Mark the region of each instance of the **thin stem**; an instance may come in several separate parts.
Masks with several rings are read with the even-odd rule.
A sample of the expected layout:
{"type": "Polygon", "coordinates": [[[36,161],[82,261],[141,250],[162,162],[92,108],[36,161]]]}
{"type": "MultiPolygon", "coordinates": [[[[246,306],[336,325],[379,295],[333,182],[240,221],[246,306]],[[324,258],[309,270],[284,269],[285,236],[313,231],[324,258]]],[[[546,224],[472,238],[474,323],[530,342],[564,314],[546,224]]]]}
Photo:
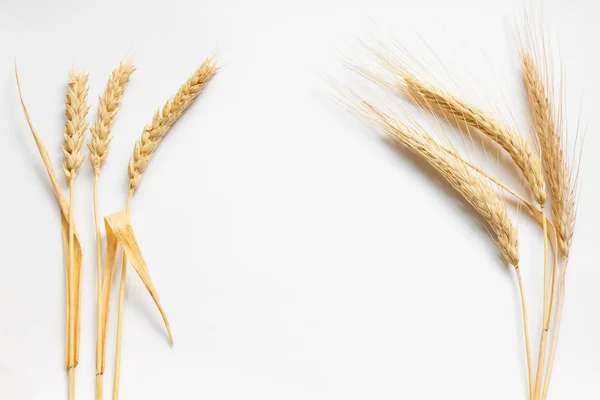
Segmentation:
{"type": "Polygon", "coordinates": [[[545,378],[545,382],[542,395],[542,399],[545,400],[547,396],[555,358],[561,322],[562,313],[564,304],[565,288],[565,277],[568,258],[565,258],[563,261],[559,283],[559,290],[553,335],[551,343],[551,349],[547,368],[545,378]]]}
{"type": "Polygon", "coordinates": [[[523,282],[520,271],[519,266],[515,266],[515,271],[517,276],[519,289],[521,301],[524,330],[526,350],[528,373],[529,394],[529,398],[532,399],[533,397],[533,377],[532,360],[531,351],[529,330],[529,326],[526,302],[525,293],[523,282]]]}
{"type": "Polygon", "coordinates": [[[521,195],[497,179],[486,172],[482,169],[471,163],[467,161],[451,150],[444,147],[444,150],[449,154],[456,158],[467,166],[494,183],[506,191],[531,208],[533,208],[532,204],[526,199],[521,195]]]}
{"type": "Polygon", "coordinates": [[[96,374],[96,398],[97,400],[101,400],[103,397],[103,374],[96,374]]]}
{"type": "Polygon", "coordinates": [[[76,316],[75,303],[74,260],[74,221],[73,217],[74,193],[74,179],[69,179],[70,200],[69,205],[69,215],[68,238],[69,244],[68,281],[67,293],[69,313],[68,324],[68,359],[67,364],[68,370],[69,392],[69,400],[75,400],[75,314],[76,316]]]}
{"type": "MultiPolygon", "coordinates": [[[[71,366],[71,328],[70,330],[71,322],[71,303],[70,299],[71,287],[71,279],[70,262],[70,258],[65,261],[65,266],[66,288],[66,322],[65,335],[66,339],[65,344],[65,365],[68,370],[71,366]]],[[[69,210],[69,216],[71,213],[69,210]]]]}
{"type": "Polygon", "coordinates": [[[103,385],[102,356],[102,347],[103,337],[102,333],[103,315],[101,298],[102,284],[102,272],[101,237],[98,208],[98,191],[99,169],[94,168],[93,195],[93,201],[94,217],[96,236],[96,251],[97,273],[97,331],[96,354],[96,400],[102,400],[103,385]]]}
{"type": "Polygon", "coordinates": [[[535,390],[534,395],[534,400],[539,400],[540,396],[542,380],[542,376],[544,367],[544,361],[546,357],[546,353],[548,333],[548,329],[542,329],[539,352],[538,361],[536,380],[535,390]]]}
{"type": "Polygon", "coordinates": [[[74,180],[70,178],[69,185],[70,188],[69,223],[68,235],[69,239],[69,288],[68,295],[71,311],[70,316],[69,329],[70,339],[69,362],[70,366],[74,366],[75,350],[75,314],[76,316],[75,289],[74,252],[74,220],[73,216],[74,200],[74,180]]]}
{"type": "Polygon", "coordinates": [[[69,382],[68,395],[68,399],[70,400],[74,400],[75,398],[75,368],[71,366],[68,370],[68,378],[69,382]]]}
{"type": "Polygon", "coordinates": [[[550,300],[548,316],[548,323],[547,328],[549,329],[552,320],[552,316],[554,308],[556,297],[556,284],[558,265],[558,245],[556,239],[556,235],[554,235],[554,240],[555,246],[554,244],[553,259],[553,264],[551,282],[550,296],[550,300]]]}
{"type": "Polygon", "coordinates": [[[542,223],[544,236],[544,274],[543,297],[543,319],[542,328],[540,336],[540,344],[538,356],[537,370],[535,384],[534,399],[537,400],[540,398],[540,393],[542,386],[543,372],[546,359],[547,341],[549,326],[549,316],[548,287],[549,278],[548,259],[547,255],[548,251],[547,230],[547,226],[545,208],[541,206],[543,221],[542,223]]]}
{"type": "MultiPolygon", "coordinates": [[[[119,292],[118,311],[117,333],[116,340],[115,363],[114,368],[113,391],[112,400],[118,400],[119,396],[120,373],[122,332],[124,298],[125,292],[126,270],[127,262],[126,255],[123,253],[123,258],[121,272],[121,276],[119,292]]],[[[127,200],[126,207],[126,212],[129,216],[131,199],[134,191],[130,189],[127,200]]]]}
{"type": "Polygon", "coordinates": [[[549,276],[548,259],[548,251],[547,222],[546,218],[545,207],[541,206],[543,221],[542,220],[543,235],[543,245],[544,253],[543,257],[544,267],[544,319],[543,317],[544,325],[544,329],[548,331],[550,309],[548,299],[548,280],[549,276]]]}
{"type": "Polygon", "coordinates": [[[118,311],[117,331],[116,338],[115,363],[114,366],[113,393],[113,400],[118,400],[119,387],[120,381],[121,348],[122,336],[123,311],[124,301],[127,259],[125,255],[123,255],[123,259],[121,271],[121,276],[119,292],[118,311]]]}

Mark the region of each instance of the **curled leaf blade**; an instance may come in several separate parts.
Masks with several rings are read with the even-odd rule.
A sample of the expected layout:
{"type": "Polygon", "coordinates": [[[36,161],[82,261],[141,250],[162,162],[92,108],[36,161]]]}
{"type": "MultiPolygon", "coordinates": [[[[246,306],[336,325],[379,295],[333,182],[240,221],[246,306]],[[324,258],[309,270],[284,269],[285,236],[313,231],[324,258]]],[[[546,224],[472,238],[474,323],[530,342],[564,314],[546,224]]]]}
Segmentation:
{"type": "MultiPolygon", "coordinates": [[[[108,332],[108,319],[110,307],[110,302],[113,282],[116,269],[116,261],[118,242],[115,235],[107,234],[107,238],[106,251],[104,259],[104,267],[101,288],[100,310],[102,323],[100,341],[101,339],[101,353],[97,354],[96,363],[96,372],[99,374],[103,374],[105,370],[106,350],[106,343],[108,332]]],[[[109,232],[109,228],[105,221],[106,232],[109,232]]]]}
{"type": "Polygon", "coordinates": [[[171,344],[173,344],[173,338],[170,326],[165,312],[160,300],[156,289],[152,281],[148,270],[135,236],[134,231],[128,216],[126,212],[118,212],[105,217],[105,224],[107,237],[113,237],[109,240],[114,240],[122,247],[127,259],[134,269],[142,281],[151,296],[163,319],[171,344]]]}

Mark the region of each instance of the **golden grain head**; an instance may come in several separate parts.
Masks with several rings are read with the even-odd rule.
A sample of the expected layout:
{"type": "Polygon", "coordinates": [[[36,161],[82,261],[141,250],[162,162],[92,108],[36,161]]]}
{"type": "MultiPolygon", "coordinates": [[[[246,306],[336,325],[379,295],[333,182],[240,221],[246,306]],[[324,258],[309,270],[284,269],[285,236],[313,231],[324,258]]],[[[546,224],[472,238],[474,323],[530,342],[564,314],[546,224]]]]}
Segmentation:
{"type": "Polygon", "coordinates": [[[88,78],[88,74],[74,67],[69,74],[70,81],[65,102],[66,108],[66,122],[63,134],[65,142],[62,148],[65,158],[63,167],[66,177],[70,180],[75,179],[77,172],[83,161],[83,156],[81,149],[84,139],[84,134],[88,127],[86,117],[89,110],[87,103],[88,87],[87,89],[88,78]]]}
{"type": "Polygon", "coordinates": [[[436,141],[414,122],[406,123],[391,113],[383,111],[365,100],[360,100],[358,106],[350,104],[353,111],[383,131],[387,137],[394,143],[410,150],[425,160],[440,173],[461,196],[473,207],[491,229],[500,251],[508,263],[516,267],[519,265],[518,234],[509,217],[505,202],[489,185],[487,181],[476,175],[458,158],[449,150],[436,141]]]}
{"type": "Polygon", "coordinates": [[[546,66],[539,62],[533,52],[524,49],[520,51],[521,66],[535,133],[542,152],[544,167],[552,198],[552,213],[557,234],[559,247],[563,256],[568,258],[574,231],[576,215],[575,205],[576,195],[572,169],[566,158],[563,139],[561,132],[563,127],[561,103],[554,100],[552,92],[548,86],[551,82],[546,66]]]}
{"type": "Polygon", "coordinates": [[[107,150],[112,138],[110,135],[111,128],[123,97],[124,92],[135,69],[131,61],[124,61],[117,68],[113,70],[106,87],[104,94],[99,99],[97,120],[94,126],[90,129],[92,137],[92,141],[88,146],[90,153],[90,161],[97,175],[101,166],[108,154],[107,150]]]}
{"type": "Polygon", "coordinates": [[[130,190],[136,190],[147,167],[149,162],[157,148],[171,127],[192,103],[219,69],[215,60],[211,57],[203,62],[190,78],[182,85],[175,95],[168,100],[161,110],[156,111],[150,124],[145,127],[142,133],[141,139],[136,142],[133,153],[128,166],[128,172],[130,180],[130,190]]]}
{"type": "Polygon", "coordinates": [[[546,192],[541,160],[537,152],[532,149],[531,145],[505,123],[500,121],[489,113],[433,85],[426,83],[409,73],[399,73],[404,85],[403,90],[411,100],[419,103],[423,102],[427,104],[429,110],[443,113],[448,120],[459,126],[464,124],[479,131],[494,141],[507,152],[528,182],[536,202],[541,205],[546,204],[546,192]]]}

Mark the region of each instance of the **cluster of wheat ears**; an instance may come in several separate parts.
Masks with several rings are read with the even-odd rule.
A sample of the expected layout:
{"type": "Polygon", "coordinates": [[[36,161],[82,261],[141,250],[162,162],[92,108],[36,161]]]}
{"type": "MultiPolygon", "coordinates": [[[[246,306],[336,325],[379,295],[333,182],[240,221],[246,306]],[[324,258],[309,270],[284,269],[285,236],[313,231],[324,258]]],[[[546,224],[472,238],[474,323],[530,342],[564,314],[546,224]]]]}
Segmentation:
{"type": "MultiPolygon", "coordinates": [[[[518,52],[535,141],[525,140],[511,125],[479,107],[421,78],[416,68],[391,52],[367,46],[378,62],[387,72],[387,79],[366,69],[352,66],[357,72],[410,101],[427,114],[432,115],[470,137],[481,134],[505,152],[524,178],[530,193],[520,193],[461,156],[456,149],[437,140],[404,109],[397,111],[378,106],[353,92],[341,100],[355,113],[380,129],[391,143],[408,149],[431,165],[482,218],[507,263],[513,267],[521,299],[530,400],[547,399],[556,351],[565,291],[565,277],[576,218],[576,191],[578,170],[567,156],[565,123],[562,108],[562,92],[556,93],[544,46],[536,46],[532,39],[522,40],[518,52]],[[536,365],[532,358],[525,292],[520,270],[518,232],[509,215],[505,197],[506,193],[518,199],[539,223],[544,244],[543,266],[544,270],[542,318],[539,350],[536,365]],[[553,332],[548,344],[551,327],[553,332]]],[[[96,400],[102,399],[108,319],[113,278],[116,271],[117,248],[121,247],[123,252],[118,303],[118,315],[113,388],[113,400],[118,399],[125,282],[128,262],[133,267],[156,303],[172,342],[171,329],[136,240],[129,218],[131,201],[151,158],[171,127],[191,104],[219,69],[211,56],[193,74],[153,117],[136,143],[128,166],[129,186],[125,211],[104,217],[106,241],[104,254],[98,206],[98,187],[101,168],[108,155],[108,147],[112,140],[111,129],[134,68],[131,62],[122,62],[111,74],[104,94],[99,98],[96,122],[90,130],[89,157],[93,171],[93,210],[95,218],[97,290],[96,400]]],[[[47,151],[34,127],[24,102],[18,75],[14,67],[23,111],[49,176],[61,213],[66,275],[66,365],[70,400],[75,399],[75,371],[79,361],[82,263],[81,248],[73,214],[76,176],[84,158],[82,148],[88,128],[87,73],[74,69],[70,72],[66,100],[66,122],[63,131],[63,168],[69,188],[68,202],[63,194],[47,151]]]]}
{"type": "MultiPolygon", "coordinates": [[[[130,79],[135,69],[130,61],[122,62],[110,75],[105,91],[98,101],[96,122],[90,130],[89,157],[93,172],[93,210],[95,219],[97,286],[96,392],[96,400],[103,398],[103,376],[105,367],[108,320],[113,279],[116,269],[117,248],[121,246],[123,253],[118,302],[118,315],[112,400],[118,399],[119,388],[123,313],[126,274],[128,262],[132,265],[152,297],[162,316],[172,344],[173,342],[170,327],[136,240],[129,218],[131,201],[151,158],[171,127],[194,101],[218,70],[213,56],[203,62],[193,74],[152,118],[152,122],[144,127],[141,138],[136,142],[128,167],[129,187],[125,210],[105,217],[106,247],[103,258],[100,219],[98,212],[98,186],[102,164],[107,158],[109,145],[112,140],[111,129],[130,79]]],[[[63,130],[64,144],[62,148],[64,155],[63,168],[69,188],[69,201],[63,194],[47,150],[34,127],[24,102],[18,74],[15,65],[15,74],[23,111],[49,176],[54,193],[60,207],[66,272],[66,367],[68,374],[68,400],[75,400],[75,371],[79,361],[80,343],[82,257],[78,231],[75,226],[73,211],[76,177],[84,159],[82,148],[88,128],[87,115],[90,108],[87,101],[88,91],[88,74],[76,68],[70,71],[65,106],[66,123],[63,130]]]]}
{"type": "MultiPolygon", "coordinates": [[[[393,107],[378,105],[352,90],[337,97],[353,113],[377,128],[391,145],[406,149],[427,162],[476,212],[485,224],[507,263],[512,266],[516,276],[521,300],[530,400],[547,399],[556,351],[565,291],[565,277],[576,218],[576,195],[578,168],[567,156],[566,143],[566,130],[563,113],[562,90],[554,90],[555,81],[548,59],[546,47],[528,30],[524,38],[519,38],[520,45],[518,51],[523,82],[529,107],[531,124],[535,139],[532,143],[520,136],[515,128],[495,115],[432,83],[427,79],[428,71],[405,51],[384,45],[362,43],[385,73],[377,73],[349,62],[348,67],[386,90],[393,107]],[[518,231],[508,214],[505,193],[518,199],[539,223],[544,244],[543,266],[544,270],[542,320],[539,351],[536,366],[532,359],[527,308],[519,260],[518,231]],[[462,157],[452,145],[434,138],[403,105],[398,105],[394,98],[398,95],[441,124],[449,126],[469,138],[480,135],[507,155],[521,173],[533,201],[528,200],[529,195],[511,188],[483,169],[462,157]],[[548,344],[549,333],[553,326],[552,339],[548,344]],[[549,262],[549,250],[553,256],[549,262]]],[[[485,141],[472,140],[472,144],[479,142],[486,147],[485,141]]]]}

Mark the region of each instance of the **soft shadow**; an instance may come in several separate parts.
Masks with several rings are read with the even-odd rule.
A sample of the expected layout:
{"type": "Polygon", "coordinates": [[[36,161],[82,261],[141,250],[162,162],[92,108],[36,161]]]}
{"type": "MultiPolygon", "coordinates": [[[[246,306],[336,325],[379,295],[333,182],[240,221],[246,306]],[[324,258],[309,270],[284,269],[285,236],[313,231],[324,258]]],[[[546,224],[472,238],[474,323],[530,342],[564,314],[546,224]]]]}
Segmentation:
{"type": "MultiPolygon", "coordinates": [[[[481,233],[488,237],[498,259],[502,265],[507,266],[506,261],[498,249],[496,245],[490,236],[490,229],[487,223],[482,219],[480,214],[465,200],[463,196],[454,189],[450,183],[446,180],[424,159],[398,144],[382,139],[394,152],[401,155],[398,160],[407,160],[410,162],[402,164],[404,168],[408,164],[415,170],[417,170],[425,176],[428,182],[442,190],[445,195],[454,200],[453,203],[463,213],[468,215],[471,221],[475,220],[479,222],[472,225],[477,226],[481,233]]],[[[509,270],[504,267],[504,273],[508,274],[509,270]]]]}

